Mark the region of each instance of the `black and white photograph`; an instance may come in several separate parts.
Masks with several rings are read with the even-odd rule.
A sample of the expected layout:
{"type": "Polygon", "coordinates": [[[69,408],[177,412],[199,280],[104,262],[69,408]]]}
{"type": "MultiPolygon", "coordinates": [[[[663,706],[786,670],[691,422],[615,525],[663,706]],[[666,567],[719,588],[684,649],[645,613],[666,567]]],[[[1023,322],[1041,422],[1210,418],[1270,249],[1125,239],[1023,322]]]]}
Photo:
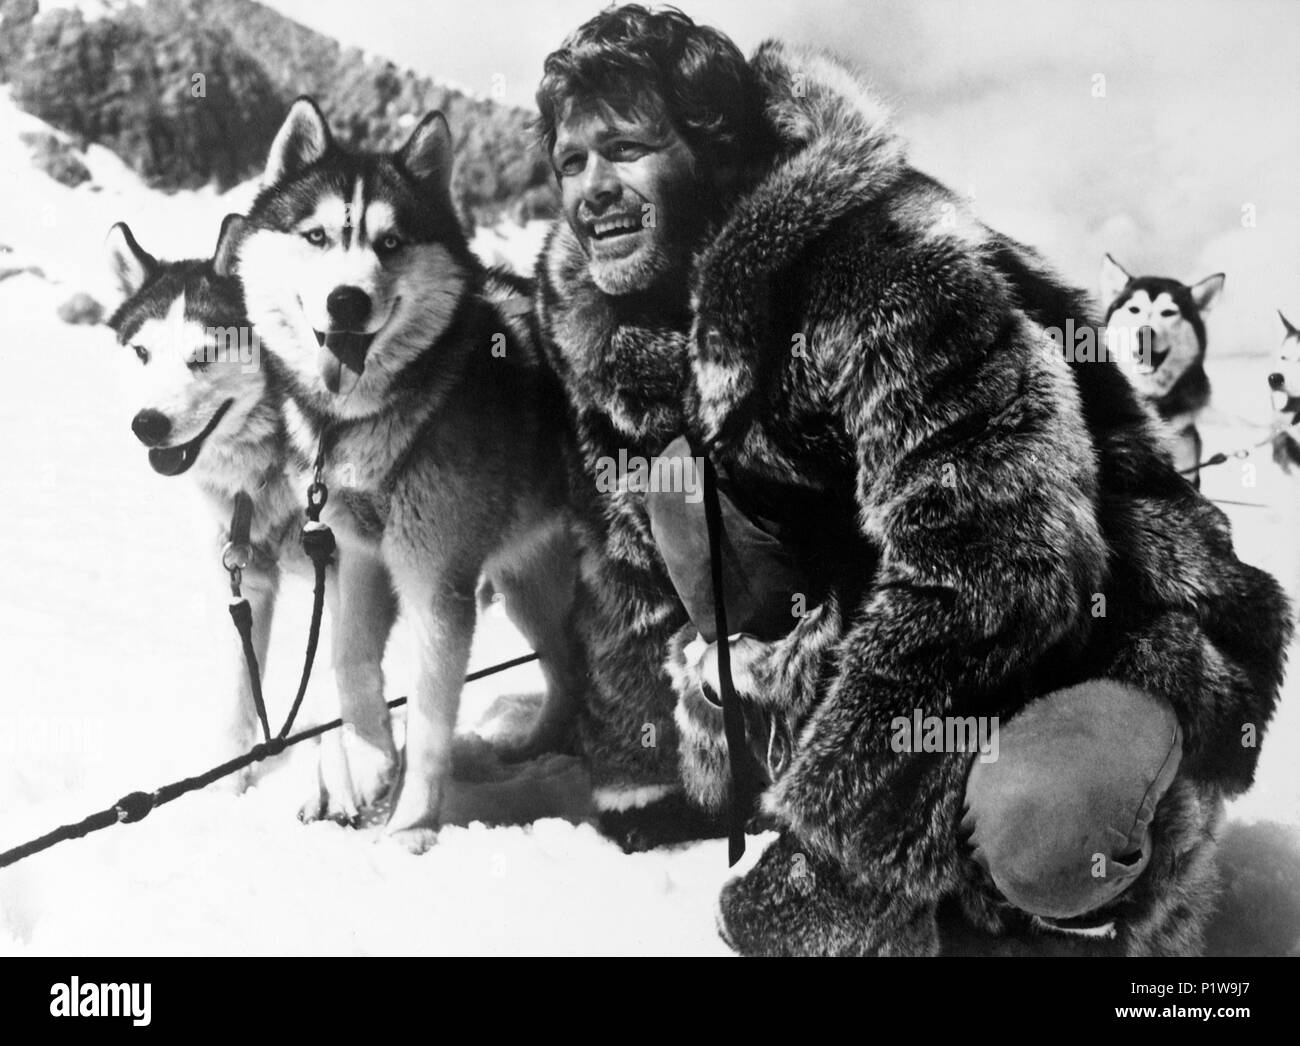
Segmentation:
{"type": "MultiPolygon", "coordinates": [[[[506,0],[0,0],[0,857],[0,955],[34,963],[53,957],[963,957],[940,973],[993,983],[1014,959],[1085,957],[1123,986],[1093,996],[1099,1024],[1258,1018],[1240,962],[1300,955],[1300,717],[1293,614],[1300,585],[1300,7],[1285,0],[752,0],[619,3],[506,0]],[[1202,957],[1203,967],[1122,965],[1124,957],[1202,957]]],[[[146,1024],[162,983],[120,992],[65,963],[36,1010],[146,1024]]]]}

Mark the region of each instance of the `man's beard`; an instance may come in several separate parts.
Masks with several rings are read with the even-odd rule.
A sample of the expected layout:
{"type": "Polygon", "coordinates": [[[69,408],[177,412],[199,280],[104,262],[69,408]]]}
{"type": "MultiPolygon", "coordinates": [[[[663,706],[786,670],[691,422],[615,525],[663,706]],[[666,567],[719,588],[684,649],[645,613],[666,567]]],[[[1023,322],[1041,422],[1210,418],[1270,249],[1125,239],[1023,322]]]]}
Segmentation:
{"type": "Polygon", "coordinates": [[[650,242],[639,246],[627,257],[602,259],[587,245],[590,274],[595,285],[607,296],[623,296],[667,288],[687,280],[694,254],[706,240],[709,229],[715,224],[722,210],[722,202],[713,185],[698,181],[676,193],[664,227],[645,231],[651,233],[650,242]]]}

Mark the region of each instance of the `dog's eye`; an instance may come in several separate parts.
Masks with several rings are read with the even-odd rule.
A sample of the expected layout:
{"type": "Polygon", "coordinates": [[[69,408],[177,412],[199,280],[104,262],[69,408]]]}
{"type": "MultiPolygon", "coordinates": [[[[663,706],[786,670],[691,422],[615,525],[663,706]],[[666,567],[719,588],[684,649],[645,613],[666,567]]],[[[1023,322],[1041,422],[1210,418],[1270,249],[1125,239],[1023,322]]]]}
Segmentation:
{"type": "Polygon", "coordinates": [[[149,362],[150,356],[149,352],[143,345],[132,345],[133,352],[134,351],[141,363],[147,364],[149,362]]]}
{"type": "Polygon", "coordinates": [[[319,228],[314,228],[303,234],[304,238],[309,243],[315,246],[322,246],[326,241],[326,235],[323,229],[319,228]]]}
{"type": "Polygon", "coordinates": [[[1135,314],[1139,313],[1140,309],[1135,305],[1130,305],[1128,308],[1128,312],[1135,314]]]}
{"type": "Polygon", "coordinates": [[[1160,312],[1160,315],[1163,317],[1168,318],[1176,316],[1179,312],[1175,309],[1165,309],[1160,312]]]}
{"type": "Polygon", "coordinates": [[[382,237],[376,242],[375,247],[376,251],[381,254],[390,254],[395,252],[403,246],[402,240],[394,234],[390,233],[382,237]]]}

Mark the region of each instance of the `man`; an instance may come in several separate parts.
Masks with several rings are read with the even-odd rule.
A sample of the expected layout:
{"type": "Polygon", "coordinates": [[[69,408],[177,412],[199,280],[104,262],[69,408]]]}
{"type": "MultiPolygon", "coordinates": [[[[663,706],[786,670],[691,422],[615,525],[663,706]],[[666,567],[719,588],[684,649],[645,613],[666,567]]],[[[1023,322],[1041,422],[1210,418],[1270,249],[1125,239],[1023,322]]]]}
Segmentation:
{"type": "Polygon", "coordinates": [[[735,682],[745,707],[749,744],[771,781],[761,801],[782,832],[753,870],[724,889],[719,928],[734,948],[749,953],[935,953],[942,925],[1041,946],[1041,937],[1132,954],[1196,951],[1214,895],[1211,832],[1224,795],[1247,788],[1276,695],[1290,624],[1278,585],[1235,559],[1225,518],[1178,477],[1122,373],[1110,363],[1066,363],[1044,328],[1083,329],[1096,321],[1082,295],[1062,286],[1028,249],[979,225],[944,188],[909,168],[881,111],[851,74],[832,61],[765,43],[748,63],[726,37],[679,14],[632,5],[601,12],[548,57],[538,97],[542,135],[559,179],[564,211],[539,261],[539,315],[553,363],[568,391],[580,454],[573,481],[587,526],[593,685],[587,747],[607,803],[670,795],[666,767],[636,750],[636,723],[655,727],[665,756],[670,736],[661,662],[674,680],[682,780],[694,800],[715,810],[730,799],[729,759],[717,697],[722,685],[703,511],[692,498],[597,482],[610,461],[657,455],[684,434],[707,451],[721,478],[722,574],[735,682]],[[898,725],[956,721],[1003,726],[996,762],[950,741],[935,747],[898,725]],[[772,609],[784,602],[791,618],[778,627],[772,609]]]}

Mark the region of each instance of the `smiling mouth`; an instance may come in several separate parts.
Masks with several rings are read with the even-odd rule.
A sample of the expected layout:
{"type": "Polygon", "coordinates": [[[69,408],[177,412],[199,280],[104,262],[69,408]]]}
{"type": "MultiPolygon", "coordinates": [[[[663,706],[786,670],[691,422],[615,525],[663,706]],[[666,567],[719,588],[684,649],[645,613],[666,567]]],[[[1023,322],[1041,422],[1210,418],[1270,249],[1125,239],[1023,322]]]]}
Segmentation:
{"type": "Polygon", "coordinates": [[[1152,349],[1150,353],[1150,360],[1149,364],[1139,364],[1139,372],[1145,374],[1152,374],[1160,368],[1168,357],[1171,350],[1167,349],[1161,351],[1152,349]]]}
{"type": "Polygon", "coordinates": [[[221,405],[201,432],[188,442],[170,447],[160,447],[149,450],[148,457],[151,466],[158,474],[166,476],[177,476],[187,471],[195,463],[205,441],[215,429],[233,403],[234,399],[228,399],[221,405]]]}
{"type": "Polygon", "coordinates": [[[629,214],[620,216],[612,216],[599,219],[590,223],[591,235],[594,240],[608,240],[639,231],[643,228],[640,216],[629,214]]]}
{"type": "Polygon", "coordinates": [[[401,301],[399,297],[394,299],[390,312],[378,329],[370,333],[342,330],[319,331],[313,327],[313,332],[321,351],[318,360],[322,377],[329,392],[337,396],[344,384],[343,368],[347,369],[353,375],[347,383],[350,389],[363,372],[368,351],[375,340],[395,314],[401,301]]]}

